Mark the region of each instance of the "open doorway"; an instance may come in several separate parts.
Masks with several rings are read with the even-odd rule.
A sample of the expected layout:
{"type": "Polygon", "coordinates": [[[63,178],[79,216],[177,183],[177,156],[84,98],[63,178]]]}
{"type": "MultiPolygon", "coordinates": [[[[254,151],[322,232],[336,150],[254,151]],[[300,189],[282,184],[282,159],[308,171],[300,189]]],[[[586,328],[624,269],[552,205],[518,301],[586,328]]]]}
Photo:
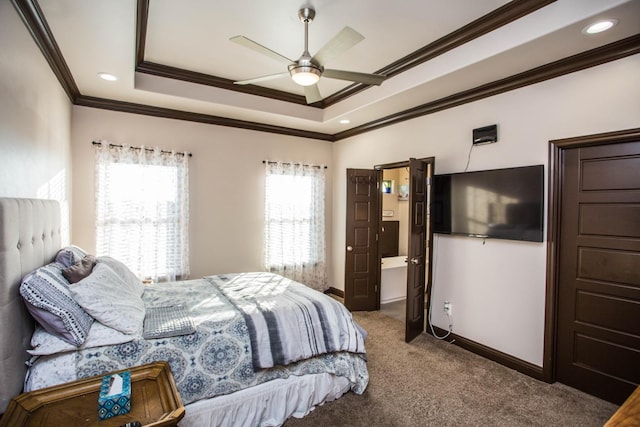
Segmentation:
{"type": "Polygon", "coordinates": [[[381,230],[379,242],[381,259],[380,310],[386,315],[404,322],[406,317],[407,271],[408,258],[409,188],[409,166],[382,169],[382,207],[381,230]]]}
{"type": "Polygon", "coordinates": [[[381,207],[379,248],[380,258],[380,310],[388,316],[405,321],[405,340],[409,341],[423,331],[428,312],[431,277],[432,232],[431,227],[430,207],[432,196],[431,180],[434,169],[434,158],[411,159],[406,162],[378,165],[374,168],[381,170],[381,190],[382,194],[381,207]]]}
{"type": "Polygon", "coordinates": [[[382,192],[385,191],[382,178],[382,169],[409,168],[408,216],[407,233],[402,237],[398,224],[398,249],[402,240],[407,241],[405,331],[405,341],[409,342],[424,331],[431,284],[431,264],[432,245],[429,207],[432,196],[431,178],[434,168],[435,158],[411,159],[405,162],[377,166],[373,169],[346,169],[346,194],[345,283],[344,303],[350,311],[368,311],[380,309],[381,292],[380,283],[382,260],[379,242],[379,238],[382,231],[382,192]]]}

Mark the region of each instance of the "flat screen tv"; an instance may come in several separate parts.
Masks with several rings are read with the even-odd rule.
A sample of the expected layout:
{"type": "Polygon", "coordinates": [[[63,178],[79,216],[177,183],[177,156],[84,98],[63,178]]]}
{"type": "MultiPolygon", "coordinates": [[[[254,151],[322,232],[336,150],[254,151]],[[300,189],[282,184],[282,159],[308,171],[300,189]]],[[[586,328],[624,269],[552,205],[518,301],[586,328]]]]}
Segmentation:
{"type": "Polygon", "coordinates": [[[434,232],[439,233],[538,242],[543,242],[544,171],[543,165],[448,174],[434,175],[432,211],[434,232]]]}

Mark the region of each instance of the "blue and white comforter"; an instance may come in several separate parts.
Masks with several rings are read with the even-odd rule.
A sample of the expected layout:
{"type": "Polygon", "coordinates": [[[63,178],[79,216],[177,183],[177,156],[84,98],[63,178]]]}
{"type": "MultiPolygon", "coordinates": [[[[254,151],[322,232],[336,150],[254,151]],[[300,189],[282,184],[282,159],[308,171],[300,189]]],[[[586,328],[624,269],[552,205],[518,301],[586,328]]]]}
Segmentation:
{"type": "MultiPolygon", "coordinates": [[[[272,301],[272,305],[280,307],[284,293],[277,289],[275,277],[270,273],[211,276],[206,278],[165,284],[155,284],[146,288],[143,298],[147,306],[158,306],[184,302],[197,327],[195,334],[148,340],[141,338],[113,346],[97,347],[38,358],[31,369],[25,385],[27,391],[156,361],[168,361],[184,404],[237,391],[277,378],[326,372],[348,378],[355,393],[362,394],[368,383],[368,374],[364,357],[364,338],[347,311],[345,315],[312,314],[297,294],[283,299],[293,303],[306,314],[298,314],[298,319],[307,319],[308,341],[301,346],[286,344],[298,333],[284,330],[274,334],[273,329],[266,334],[285,347],[299,348],[291,352],[269,352],[258,348],[259,360],[267,360],[274,367],[265,369],[254,368],[252,341],[262,341],[252,337],[245,318],[260,323],[247,306],[249,299],[237,286],[243,281],[247,287],[256,287],[260,294],[256,300],[263,309],[272,301]],[[331,333],[325,337],[317,327],[323,323],[341,322],[349,324],[346,332],[331,333]],[[310,358],[303,355],[311,349],[321,350],[323,354],[310,358]],[[231,303],[225,294],[229,295],[243,308],[243,312],[231,303]],[[349,344],[343,349],[331,345],[335,341],[349,344]],[[283,367],[281,360],[298,360],[283,367]],[[259,285],[251,285],[247,279],[256,280],[259,285]]],[[[265,326],[285,325],[282,316],[276,309],[275,320],[264,321],[265,326]]],[[[284,281],[287,288],[298,288],[284,281]]],[[[330,298],[318,293],[321,300],[330,298]]],[[[259,336],[264,333],[253,331],[259,336]]]]}

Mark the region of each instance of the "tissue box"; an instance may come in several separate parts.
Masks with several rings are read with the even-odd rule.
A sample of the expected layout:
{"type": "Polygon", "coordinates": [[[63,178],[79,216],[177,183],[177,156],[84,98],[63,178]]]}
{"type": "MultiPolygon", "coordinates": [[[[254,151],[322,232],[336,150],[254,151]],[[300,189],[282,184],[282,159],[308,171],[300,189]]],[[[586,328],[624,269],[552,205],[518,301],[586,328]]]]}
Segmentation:
{"type": "Polygon", "coordinates": [[[103,420],[111,418],[115,416],[130,413],[131,405],[130,399],[131,395],[131,387],[130,370],[116,374],[103,376],[98,401],[98,416],[99,420],[103,420]],[[122,388],[118,394],[110,394],[110,390],[112,383],[116,376],[122,377],[122,388]]]}

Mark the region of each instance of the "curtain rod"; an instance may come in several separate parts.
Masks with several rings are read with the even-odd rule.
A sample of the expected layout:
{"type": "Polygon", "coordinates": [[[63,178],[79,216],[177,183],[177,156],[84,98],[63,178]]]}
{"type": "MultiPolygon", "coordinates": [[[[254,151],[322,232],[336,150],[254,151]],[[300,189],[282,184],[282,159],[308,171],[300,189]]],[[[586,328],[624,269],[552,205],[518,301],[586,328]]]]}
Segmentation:
{"type": "MultiPolygon", "coordinates": [[[[300,165],[309,167],[322,168],[326,169],[329,167],[325,166],[312,165],[296,163],[284,162],[279,162],[285,165],[300,165]]],[[[262,163],[264,164],[268,163],[270,164],[274,164],[279,163],[275,161],[271,161],[263,160],[262,163]]]]}
{"type": "MultiPolygon", "coordinates": [[[[121,148],[124,146],[120,144],[114,144],[110,143],[108,144],[110,148],[121,148]]],[[[177,155],[183,155],[181,156],[187,155],[188,157],[192,157],[191,153],[178,152],[174,153],[177,155]]],[[[172,154],[172,152],[171,151],[163,150],[159,150],[164,154],[172,154]]],[[[144,148],[140,147],[137,147],[132,146],[129,148],[136,150],[140,150],[144,148]]],[[[100,145],[103,144],[99,141],[93,141],[92,144],[95,145],[100,145]]],[[[145,147],[144,149],[147,151],[155,151],[154,149],[145,147]]]]}

